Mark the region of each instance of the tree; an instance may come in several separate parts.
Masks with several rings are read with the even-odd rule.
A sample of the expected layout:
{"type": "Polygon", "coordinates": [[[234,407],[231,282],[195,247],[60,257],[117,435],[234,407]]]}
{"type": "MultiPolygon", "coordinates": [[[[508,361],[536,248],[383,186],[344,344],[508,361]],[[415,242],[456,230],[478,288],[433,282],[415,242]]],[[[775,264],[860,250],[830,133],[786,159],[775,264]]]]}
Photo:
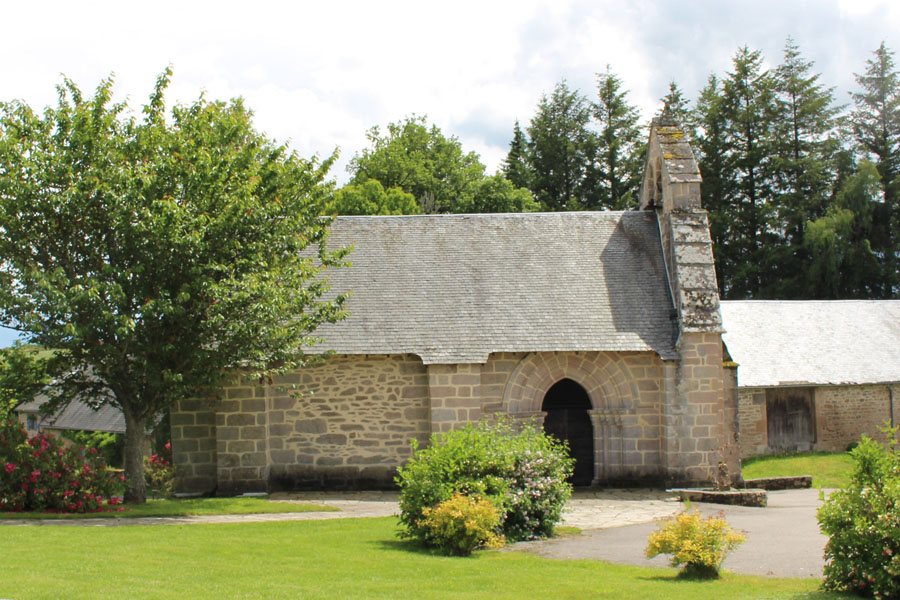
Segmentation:
{"type": "Polygon", "coordinates": [[[495,175],[484,178],[476,184],[473,194],[463,199],[455,205],[454,212],[461,213],[513,213],[536,212],[540,207],[528,189],[517,187],[501,173],[496,173],[495,175]]]}
{"type": "Polygon", "coordinates": [[[694,121],[695,112],[691,110],[688,101],[675,81],[669,82],[669,91],[660,101],[663,107],[657,112],[657,116],[661,117],[674,119],[680,123],[684,132],[688,134],[693,143],[697,137],[697,133],[694,121]]]}
{"type": "Polygon", "coordinates": [[[789,37],[785,45],[783,62],[774,72],[774,86],[777,114],[773,124],[773,175],[775,179],[775,190],[772,199],[775,215],[774,229],[779,236],[776,261],[782,275],[768,284],[768,295],[782,298],[806,296],[804,282],[809,272],[803,267],[811,261],[804,242],[805,226],[807,222],[823,216],[830,202],[835,177],[836,155],[840,147],[836,132],[836,117],[840,108],[834,107],[833,88],[824,88],[818,81],[820,76],[811,72],[813,63],[803,59],[795,42],[789,37]]]}
{"type": "Polygon", "coordinates": [[[725,193],[730,179],[730,169],[726,153],[726,125],[723,113],[723,98],[721,81],[714,75],[710,75],[706,85],[700,93],[692,118],[699,128],[694,147],[698,154],[698,160],[702,176],[701,189],[702,205],[709,213],[710,231],[715,259],[717,280],[720,296],[725,298],[735,267],[737,246],[730,243],[736,234],[734,230],[735,220],[730,212],[725,193]]]}
{"type": "Polygon", "coordinates": [[[874,52],[874,58],[867,61],[867,69],[863,75],[856,75],[856,79],[863,91],[852,95],[855,106],[850,118],[854,134],[865,155],[873,160],[880,176],[884,192],[884,206],[878,222],[882,231],[875,236],[880,237],[877,250],[883,254],[888,278],[880,296],[889,297],[900,292],[900,193],[900,111],[900,75],[895,69],[893,54],[883,43],[874,52]]]}
{"type": "Polygon", "coordinates": [[[455,136],[446,137],[436,125],[427,127],[425,117],[411,116],[398,123],[390,123],[384,135],[376,125],[366,134],[371,146],[355,156],[351,161],[347,170],[353,174],[351,184],[360,184],[370,180],[377,180],[385,189],[398,188],[413,195],[424,213],[441,213],[454,212],[454,204],[461,199],[471,195],[475,184],[484,177],[484,166],[475,152],[464,153],[460,143],[455,136]]]}
{"type": "Polygon", "coordinates": [[[330,189],[323,181],[333,157],[322,162],[303,159],[257,133],[242,101],[212,102],[201,98],[189,105],[174,107],[167,118],[164,96],[172,72],[167,69],[159,78],[141,117],[126,116],[126,103],[112,103],[112,79],[104,80],[89,99],[69,79],[59,86],[58,104],[40,116],[21,101],[0,104],[0,324],[24,331],[31,341],[56,351],[60,364],[52,394],[57,403],[77,396],[95,406],[108,403],[121,409],[125,418],[126,502],[145,501],[142,453],[148,428],[158,413],[183,398],[215,398],[224,374],[237,369],[246,377],[265,380],[271,373],[301,366],[308,360],[301,350],[315,342],[315,327],[342,318],[343,294],[326,301],[326,269],[340,264],[343,253],[325,249],[329,221],[319,216],[330,189]]]}
{"type": "Polygon", "coordinates": [[[336,191],[333,198],[328,204],[326,210],[327,214],[342,215],[401,215],[420,214],[420,208],[413,195],[405,192],[399,188],[391,188],[386,191],[378,180],[371,179],[359,184],[349,184],[336,191]]]}
{"type": "Polygon", "coordinates": [[[736,254],[733,271],[725,284],[726,298],[749,298],[758,297],[767,280],[781,275],[774,271],[773,257],[768,251],[775,242],[772,228],[773,206],[770,201],[773,195],[773,125],[776,113],[772,77],[769,72],[762,70],[762,53],[743,47],[738,50],[733,60],[733,70],[723,82],[721,112],[723,123],[726,179],[723,189],[723,199],[734,222],[730,241],[736,254]]]}
{"type": "Polygon", "coordinates": [[[531,169],[531,190],[544,209],[551,211],[578,209],[589,202],[584,199],[591,194],[591,186],[587,176],[596,151],[596,136],[589,128],[591,117],[591,108],[588,100],[576,91],[570,90],[565,81],[561,81],[550,96],[543,96],[538,106],[537,114],[533,117],[527,130],[529,145],[528,155],[531,169]]]}
{"type": "Polygon", "coordinates": [[[0,426],[7,419],[11,411],[20,405],[31,400],[49,383],[55,359],[54,353],[46,351],[34,346],[17,344],[10,348],[0,349],[0,426]]]}
{"type": "Polygon", "coordinates": [[[587,207],[620,210],[632,208],[636,205],[644,159],[643,135],[638,125],[639,115],[638,110],[627,102],[627,90],[623,90],[621,80],[611,72],[608,64],[606,72],[598,74],[598,100],[593,106],[593,114],[599,126],[596,160],[592,169],[592,181],[596,190],[586,202],[587,207]]]}
{"type": "Polygon", "coordinates": [[[528,140],[521,128],[518,121],[516,119],[513,132],[513,138],[510,143],[510,148],[506,158],[503,160],[502,171],[504,175],[515,187],[522,188],[531,189],[531,183],[532,175],[530,167],[528,140]]]}
{"type": "Polygon", "coordinates": [[[883,267],[870,241],[881,194],[880,177],[875,167],[870,161],[862,160],[856,173],[847,179],[838,194],[835,204],[828,208],[826,214],[812,221],[808,225],[805,243],[809,248],[808,278],[810,285],[810,295],[817,298],[869,298],[877,296],[880,283],[884,278],[883,267]]]}

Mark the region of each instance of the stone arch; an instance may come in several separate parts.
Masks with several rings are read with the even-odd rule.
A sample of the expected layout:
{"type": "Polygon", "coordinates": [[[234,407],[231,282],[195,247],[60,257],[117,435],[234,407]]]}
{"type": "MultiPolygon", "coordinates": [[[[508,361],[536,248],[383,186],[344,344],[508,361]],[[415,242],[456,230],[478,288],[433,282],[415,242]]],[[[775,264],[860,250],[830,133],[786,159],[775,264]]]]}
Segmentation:
{"type": "Polygon", "coordinates": [[[538,414],[544,397],[551,386],[562,379],[568,378],[580,384],[587,392],[594,410],[605,411],[628,411],[634,404],[637,394],[633,387],[631,375],[627,365],[613,353],[587,352],[546,352],[528,354],[520,360],[509,377],[504,393],[502,405],[503,412],[513,415],[523,413],[538,414]]]}
{"type": "Polygon", "coordinates": [[[520,360],[509,377],[503,396],[502,408],[516,423],[523,424],[529,422],[542,426],[546,415],[542,410],[543,401],[551,386],[564,379],[571,379],[585,389],[591,404],[590,415],[593,431],[594,463],[594,478],[591,483],[595,484],[602,480],[613,480],[622,475],[625,463],[625,444],[623,436],[623,416],[632,411],[639,396],[627,365],[617,353],[585,352],[545,352],[528,354],[520,360]]]}

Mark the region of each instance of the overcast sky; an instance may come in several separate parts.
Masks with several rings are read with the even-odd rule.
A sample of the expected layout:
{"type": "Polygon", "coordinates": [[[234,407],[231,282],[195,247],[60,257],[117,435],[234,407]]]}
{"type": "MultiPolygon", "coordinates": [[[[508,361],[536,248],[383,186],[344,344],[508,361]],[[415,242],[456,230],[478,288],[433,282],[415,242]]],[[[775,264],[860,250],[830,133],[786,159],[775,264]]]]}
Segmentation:
{"type": "MultiPolygon", "coordinates": [[[[0,100],[22,99],[36,108],[52,104],[63,73],[89,92],[105,77],[114,74],[117,94],[137,108],[145,102],[157,75],[170,63],[175,76],[167,98],[172,102],[191,102],[204,90],[210,98],[225,99],[241,95],[255,112],[256,127],[305,155],[327,156],[337,148],[341,157],[331,175],[343,184],[347,161],[365,146],[365,130],[418,113],[459,138],[465,150],[476,150],[492,172],[505,155],[515,119],[527,125],[541,96],[562,79],[593,98],[596,75],[608,65],[622,79],[632,101],[649,119],[674,79],[692,100],[711,73],[725,74],[739,45],[762,50],[770,67],[779,63],[786,38],[791,35],[842,103],[855,88],[853,73],[862,73],[873,50],[883,41],[893,50],[900,50],[900,2],[888,0],[624,1],[607,0],[403,2],[387,0],[375,1],[207,2],[158,0],[153,2],[89,1],[41,2],[4,2],[0,54],[4,62],[0,82],[0,100]]],[[[13,338],[0,330],[0,347],[13,338]]]]}

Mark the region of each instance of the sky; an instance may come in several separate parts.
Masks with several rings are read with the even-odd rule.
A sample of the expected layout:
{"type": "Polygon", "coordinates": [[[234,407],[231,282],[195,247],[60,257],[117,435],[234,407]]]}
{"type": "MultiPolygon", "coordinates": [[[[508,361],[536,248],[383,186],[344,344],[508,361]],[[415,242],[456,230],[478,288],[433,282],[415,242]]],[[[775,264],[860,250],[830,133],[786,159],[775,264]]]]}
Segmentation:
{"type": "MultiPolygon", "coordinates": [[[[372,0],[216,2],[158,0],[153,2],[31,0],[3,3],[4,34],[0,37],[0,101],[21,100],[38,109],[54,103],[63,74],[89,93],[106,77],[114,77],[117,100],[127,100],[136,113],[145,103],[157,77],[169,64],[175,71],[167,96],[169,103],[190,103],[202,93],[214,100],[241,96],[254,112],[256,128],[307,157],[340,154],[330,175],[340,184],[347,182],[347,162],[365,147],[367,129],[421,114],[447,134],[457,136],[465,151],[476,151],[491,173],[498,168],[507,151],[515,120],[527,126],[539,101],[561,80],[593,99],[597,74],[608,68],[621,79],[629,100],[649,120],[673,80],[693,100],[711,73],[725,74],[738,47],[761,50],[770,68],[779,64],[786,39],[791,36],[840,103],[849,102],[849,93],[856,90],[854,73],[861,73],[881,41],[900,52],[900,3],[893,0],[677,0],[553,0],[489,0],[444,2],[372,0]]],[[[0,329],[0,348],[10,344],[15,335],[0,329]]]]}

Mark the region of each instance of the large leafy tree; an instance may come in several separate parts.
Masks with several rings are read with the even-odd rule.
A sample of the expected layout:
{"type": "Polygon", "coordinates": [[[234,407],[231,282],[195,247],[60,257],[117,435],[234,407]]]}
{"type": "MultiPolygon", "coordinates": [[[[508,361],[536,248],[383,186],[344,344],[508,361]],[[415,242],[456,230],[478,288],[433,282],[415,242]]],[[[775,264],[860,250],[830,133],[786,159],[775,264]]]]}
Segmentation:
{"type": "Polygon", "coordinates": [[[643,134],[638,124],[640,116],[638,110],[627,101],[627,90],[622,89],[622,82],[607,66],[606,72],[598,74],[598,98],[592,109],[599,129],[595,162],[591,169],[592,173],[593,193],[586,198],[587,207],[621,210],[635,207],[639,189],[644,157],[643,134]]]}
{"type": "Polygon", "coordinates": [[[386,191],[378,180],[371,179],[359,184],[349,184],[336,191],[333,198],[327,204],[326,213],[337,215],[403,215],[420,214],[420,208],[413,195],[406,192],[399,188],[391,188],[386,191]]]}
{"type": "Polygon", "coordinates": [[[330,189],[323,182],[330,161],[305,160],[255,131],[242,101],[214,102],[203,99],[166,111],[163,95],[171,77],[168,69],[159,79],[141,117],[128,116],[125,104],[112,102],[112,80],[102,81],[93,97],[87,97],[68,79],[59,88],[59,104],[40,115],[22,102],[2,103],[0,112],[0,324],[24,331],[28,340],[56,350],[62,367],[55,380],[56,401],[79,397],[96,406],[107,402],[121,409],[125,418],[126,502],[145,501],[142,454],[147,431],[160,411],[182,398],[214,398],[224,373],[239,368],[248,377],[264,378],[273,372],[304,364],[303,348],[313,343],[316,325],[341,319],[343,295],[328,300],[324,268],[339,265],[342,252],[329,253],[325,246],[329,222],[319,216],[330,189]]]}
{"type": "Polygon", "coordinates": [[[873,230],[879,226],[877,219],[882,191],[879,175],[873,163],[863,159],[859,165],[858,171],[847,178],[837,195],[835,201],[822,216],[813,220],[808,224],[804,244],[808,247],[810,259],[807,264],[810,294],[817,298],[870,298],[880,296],[885,275],[884,266],[871,242],[873,230]]]}
{"type": "Polygon", "coordinates": [[[8,348],[0,349],[0,426],[8,417],[11,411],[20,405],[33,399],[35,395],[49,383],[50,377],[54,370],[55,354],[35,346],[18,344],[8,348]]]}
{"type": "Polygon", "coordinates": [[[595,157],[597,144],[596,135],[590,128],[592,114],[590,102],[577,91],[570,89],[563,80],[555,88],[550,96],[543,96],[527,130],[529,142],[528,156],[531,174],[529,180],[532,192],[545,210],[554,211],[578,209],[592,202],[587,199],[594,193],[588,176],[595,157]]]}
{"type": "Polygon", "coordinates": [[[485,168],[475,152],[464,152],[457,137],[444,135],[436,125],[428,126],[424,117],[412,116],[400,122],[389,124],[385,133],[377,126],[371,128],[367,134],[370,146],[354,157],[348,167],[353,176],[351,184],[361,184],[373,179],[379,181],[384,189],[399,188],[415,197],[423,213],[443,213],[456,212],[455,203],[473,194],[475,185],[484,177],[485,168]]]}

